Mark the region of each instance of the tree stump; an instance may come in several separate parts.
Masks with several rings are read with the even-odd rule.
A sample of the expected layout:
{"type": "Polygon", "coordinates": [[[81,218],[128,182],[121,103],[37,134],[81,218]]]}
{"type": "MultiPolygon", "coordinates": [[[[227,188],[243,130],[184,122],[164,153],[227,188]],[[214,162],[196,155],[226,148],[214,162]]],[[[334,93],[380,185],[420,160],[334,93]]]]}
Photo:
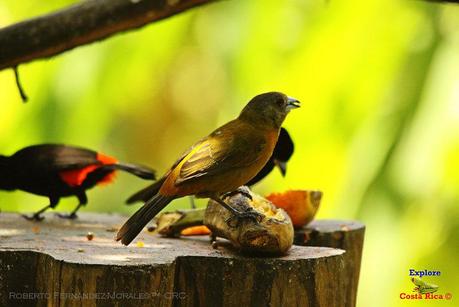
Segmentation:
{"type": "Polygon", "coordinates": [[[345,299],[341,306],[346,307],[351,307],[356,305],[356,300],[364,238],[365,226],[359,222],[353,221],[325,220],[315,220],[302,229],[295,231],[294,244],[306,246],[317,246],[344,249],[346,252],[343,256],[345,261],[344,274],[345,278],[344,283],[345,299]]]}
{"type": "Polygon", "coordinates": [[[343,250],[335,248],[295,246],[284,257],[254,257],[240,254],[229,248],[212,249],[208,237],[190,237],[178,239],[163,238],[144,231],[128,248],[113,240],[117,228],[126,220],[125,216],[102,214],[81,213],[79,219],[74,221],[63,220],[48,213],[44,222],[30,222],[13,213],[0,213],[0,306],[174,306],[342,306],[347,300],[349,290],[348,273],[349,259],[343,250]],[[87,235],[88,231],[93,233],[92,241],[87,235]]]}

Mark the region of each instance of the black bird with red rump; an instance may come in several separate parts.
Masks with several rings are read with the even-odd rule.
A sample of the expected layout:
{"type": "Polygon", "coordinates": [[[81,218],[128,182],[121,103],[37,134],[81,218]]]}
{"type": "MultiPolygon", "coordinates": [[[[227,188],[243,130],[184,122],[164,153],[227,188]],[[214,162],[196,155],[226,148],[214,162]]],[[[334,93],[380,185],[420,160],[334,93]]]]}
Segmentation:
{"type": "Polygon", "coordinates": [[[113,182],[116,170],[125,171],[143,179],[154,180],[155,176],[153,169],[140,165],[123,163],[112,157],[85,148],[56,144],[40,144],[23,148],[11,156],[0,156],[0,190],[22,190],[34,194],[49,197],[50,204],[30,216],[23,215],[26,219],[39,221],[43,219],[42,213],[50,208],[55,209],[61,197],[76,196],[80,202],[70,214],[58,216],[65,218],[73,219],[77,217],[77,211],[83,206],[87,204],[86,190],[90,189],[95,186],[113,182]]]}

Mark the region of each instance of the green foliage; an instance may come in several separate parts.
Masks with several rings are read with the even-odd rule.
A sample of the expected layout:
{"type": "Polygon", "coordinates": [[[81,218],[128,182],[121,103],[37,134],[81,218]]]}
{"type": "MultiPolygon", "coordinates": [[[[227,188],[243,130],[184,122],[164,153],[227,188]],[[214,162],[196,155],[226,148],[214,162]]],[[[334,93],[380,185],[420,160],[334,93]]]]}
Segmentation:
{"type": "MultiPolygon", "coordinates": [[[[31,100],[25,105],[21,104],[11,69],[0,73],[0,153],[8,154],[33,143],[62,142],[94,148],[123,160],[148,164],[162,173],[189,144],[236,116],[248,99],[262,91],[279,90],[301,100],[303,107],[288,118],[285,125],[295,141],[296,151],[288,167],[286,179],[276,171],[254,189],[260,193],[296,188],[321,189],[325,196],[318,217],[359,219],[367,225],[359,293],[359,306],[404,306],[398,295],[413,289],[407,272],[411,268],[441,270],[442,276],[431,281],[439,285],[439,293],[449,292],[459,296],[457,256],[459,252],[459,95],[459,7],[416,1],[302,1],[225,1],[200,8],[127,34],[119,35],[106,41],[79,48],[48,60],[20,66],[22,82],[31,100]]],[[[123,200],[146,183],[120,174],[117,182],[111,186],[90,191],[87,210],[132,213],[136,208],[123,206],[123,200]]],[[[31,2],[5,0],[0,3],[0,26],[53,10],[71,1],[31,2]]],[[[1,192],[1,210],[35,211],[46,203],[46,199],[20,192],[12,193],[1,192]]],[[[57,208],[69,211],[76,203],[76,199],[67,199],[57,208]]],[[[188,207],[188,199],[175,201],[174,207],[188,207]]],[[[429,306],[441,305],[442,301],[430,301],[429,306]]],[[[423,306],[425,301],[410,303],[423,306]]]]}

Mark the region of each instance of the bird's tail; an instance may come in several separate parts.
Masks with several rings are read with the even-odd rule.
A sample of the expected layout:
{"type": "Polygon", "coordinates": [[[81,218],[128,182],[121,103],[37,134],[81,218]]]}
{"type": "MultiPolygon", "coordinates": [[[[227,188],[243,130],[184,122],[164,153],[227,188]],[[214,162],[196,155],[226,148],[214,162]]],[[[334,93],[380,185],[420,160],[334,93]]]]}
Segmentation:
{"type": "Polygon", "coordinates": [[[122,170],[130,173],[134,175],[143,179],[152,180],[156,179],[155,178],[155,171],[152,169],[148,167],[136,164],[131,164],[119,162],[118,162],[114,164],[108,164],[101,167],[100,169],[122,170]]]}
{"type": "Polygon", "coordinates": [[[136,202],[143,201],[145,202],[150,199],[158,193],[158,192],[165,180],[165,176],[159,180],[143,189],[137,192],[128,198],[126,202],[128,204],[132,204],[136,202]]]}
{"type": "Polygon", "coordinates": [[[148,222],[152,220],[163,208],[171,202],[175,198],[172,196],[165,196],[157,194],[149,200],[136,212],[128,219],[118,232],[116,238],[117,241],[121,241],[124,245],[129,245],[134,239],[142,230],[148,222]]]}

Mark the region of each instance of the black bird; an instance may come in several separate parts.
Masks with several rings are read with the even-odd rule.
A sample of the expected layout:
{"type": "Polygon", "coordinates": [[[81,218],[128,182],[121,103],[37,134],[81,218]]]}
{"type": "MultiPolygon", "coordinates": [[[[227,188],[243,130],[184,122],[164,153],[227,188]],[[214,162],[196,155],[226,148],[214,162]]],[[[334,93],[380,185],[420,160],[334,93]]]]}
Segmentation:
{"type": "MultiPolygon", "coordinates": [[[[294,151],[294,144],[289,134],[285,128],[281,127],[279,137],[273,152],[272,156],[260,172],[245,185],[251,186],[257,183],[265,177],[277,166],[280,170],[282,175],[285,176],[286,172],[286,165],[292,155],[294,151]]],[[[141,201],[145,202],[152,197],[157,194],[161,186],[162,182],[154,183],[131,196],[125,203],[130,204],[141,201]]],[[[192,198],[190,198],[192,208],[195,208],[194,202],[192,198]]]]}
{"type": "Polygon", "coordinates": [[[49,208],[55,208],[61,197],[76,196],[79,201],[78,205],[69,215],[60,215],[60,217],[74,219],[79,208],[87,203],[86,190],[98,185],[111,182],[114,178],[115,170],[122,170],[144,179],[155,180],[154,171],[150,168],[138,165],[121,163],[114,158],[88,149],[58,144],[40,144],[24,148],[9,157],[0,155],[0,190],[12,191],[18,189],[31,193],[48,197],[50,204],[30,216],[23,215],[26,219],[35,220],[42,220],[44,216],[40,215],[49,208]]]}

